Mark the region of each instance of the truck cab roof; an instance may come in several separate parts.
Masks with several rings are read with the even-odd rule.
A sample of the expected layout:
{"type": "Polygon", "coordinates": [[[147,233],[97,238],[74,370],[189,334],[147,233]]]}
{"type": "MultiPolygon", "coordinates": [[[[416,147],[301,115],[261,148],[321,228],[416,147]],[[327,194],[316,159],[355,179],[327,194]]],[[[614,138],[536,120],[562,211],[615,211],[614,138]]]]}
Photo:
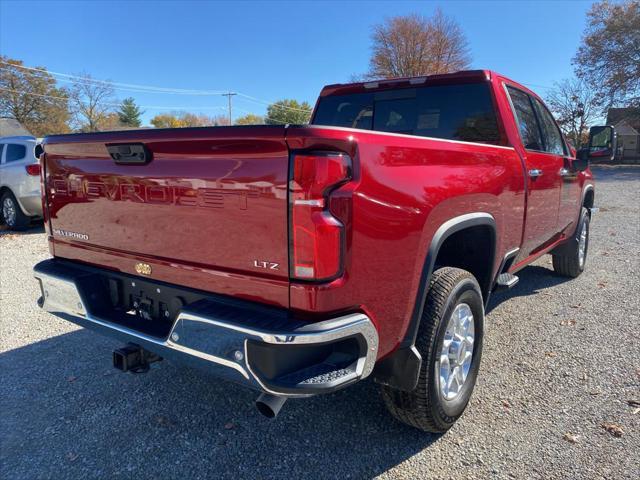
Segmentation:
{"type": "Polygon", "coordinates": [[[480,81],[490,81],[494,79],[501,79],[506,81],[529,93],[536,94],[524,86],[497,72],[485,69],[467,70],[444,74],[395,78],[338,84],[333,84],[325,86],[320,93],[320,97],[334,95],[339,95],[363,92],[367,92],[403,88],[411,88],[427,84],[432,85],[456,83],[472,83],[480,81]]]}

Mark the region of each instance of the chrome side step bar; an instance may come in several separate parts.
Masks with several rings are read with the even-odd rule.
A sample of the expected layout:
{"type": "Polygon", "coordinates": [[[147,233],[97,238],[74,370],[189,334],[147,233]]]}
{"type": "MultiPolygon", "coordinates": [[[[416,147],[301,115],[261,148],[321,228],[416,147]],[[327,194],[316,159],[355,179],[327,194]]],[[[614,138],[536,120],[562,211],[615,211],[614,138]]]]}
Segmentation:
{"type": "Polygon", "coordinates": [[[496,283],[496,290],[500,290],[509,289],[515,286],[519,282],[519,277],[515,275],[508,273],[503,273],[498,276],[496,283]]]}

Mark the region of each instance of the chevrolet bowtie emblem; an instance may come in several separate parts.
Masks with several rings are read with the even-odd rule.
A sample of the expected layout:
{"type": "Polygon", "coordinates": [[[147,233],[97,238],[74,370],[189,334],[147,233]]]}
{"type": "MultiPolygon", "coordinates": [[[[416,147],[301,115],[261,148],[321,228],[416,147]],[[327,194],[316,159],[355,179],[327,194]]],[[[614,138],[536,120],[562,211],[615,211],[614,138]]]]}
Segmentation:
{"type": "Polygon", "coordinates": [[[151,275],[152,271],[152,267],[148,264],[144,263],[136,263],[135,268],[135,270],[138,274],[143,275],[151,275]]]}

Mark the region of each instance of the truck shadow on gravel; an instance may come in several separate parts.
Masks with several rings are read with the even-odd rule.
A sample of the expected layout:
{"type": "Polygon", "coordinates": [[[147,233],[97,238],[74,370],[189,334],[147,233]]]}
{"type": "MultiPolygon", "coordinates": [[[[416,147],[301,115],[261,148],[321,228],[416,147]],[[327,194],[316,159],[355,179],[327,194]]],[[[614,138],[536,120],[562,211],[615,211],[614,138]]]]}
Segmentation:
{"type": "MultiPolygon", "coordinates": [[[[0,434],[1,478],[102,478],[106,477],[175,478],[285,478],[368,478],[381,474],[440,440],[440,436],[427,434],[405,426],[392,419],[382,403],[376,384],[367,380],[335,394],[287,402],[277,420],[267,420],[256,411],[253,403],[257,395],[249,390],[211,378],[202,373],[164,362],[153,365],[150,372],[142,375],[122,374],[111,367],[111,351],[121,345],[84,330],[78,330],[0,354],[0,379],[2,383],[0,434]]],[[[520,283],[511,290],[493,295],[488,311],[509,299],[533,294],[568,280],[539,265],[522,270],[520,283]]]]}
{"type": "MultiPolygon", "coordinates": [[[[536,265],[526,267],[518,272],[519,282],[511,289],[504,291],[494,292],[491,296],[485,313],[489,313],[500,304],[513,298],[539,294],[541,290],[547,289],[572,280],[572,279],[560,276],[554,273],[551,269],[536,265]]],[[[542,257],[544,259],[551,257],[542,257]]]]}
{"type": "Polygon", "coordinates": [[[419,452],[440,438],[405,426],[392,419],[385,409],[375,383],[366,381],[334,394],[307,399],[289,400],[276,420],[267,420],[256,411],[253,403],[257,395],[249,390],[213,379],[201,373],[164,362],[153,365],[149,373],[138,375],[119,373],[110,366],[112,349],[120,345],[84,330],[79,330],[0,354],[0,375],[3,387],[0,403],[2,414],[0,425],[2,478],[102,478],[106,477],[175,478],[301,478],[368,478],[382,473],[419,452]]]}

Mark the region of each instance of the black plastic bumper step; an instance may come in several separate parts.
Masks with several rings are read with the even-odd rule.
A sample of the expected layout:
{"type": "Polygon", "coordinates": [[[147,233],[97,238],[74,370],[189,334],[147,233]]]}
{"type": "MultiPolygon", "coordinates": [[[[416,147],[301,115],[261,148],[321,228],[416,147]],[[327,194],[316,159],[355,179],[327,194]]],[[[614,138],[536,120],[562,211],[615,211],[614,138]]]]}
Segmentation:
{"type": "Polygon", "coordinates": [[[305,385],[324,384],[333,382],[341,379],[349,375],[355,375],[355,370],[352,368],[338,366],[326,363],[322,363],[292,373],[278,378],[277,382],[290,387],[305,385]]]}

